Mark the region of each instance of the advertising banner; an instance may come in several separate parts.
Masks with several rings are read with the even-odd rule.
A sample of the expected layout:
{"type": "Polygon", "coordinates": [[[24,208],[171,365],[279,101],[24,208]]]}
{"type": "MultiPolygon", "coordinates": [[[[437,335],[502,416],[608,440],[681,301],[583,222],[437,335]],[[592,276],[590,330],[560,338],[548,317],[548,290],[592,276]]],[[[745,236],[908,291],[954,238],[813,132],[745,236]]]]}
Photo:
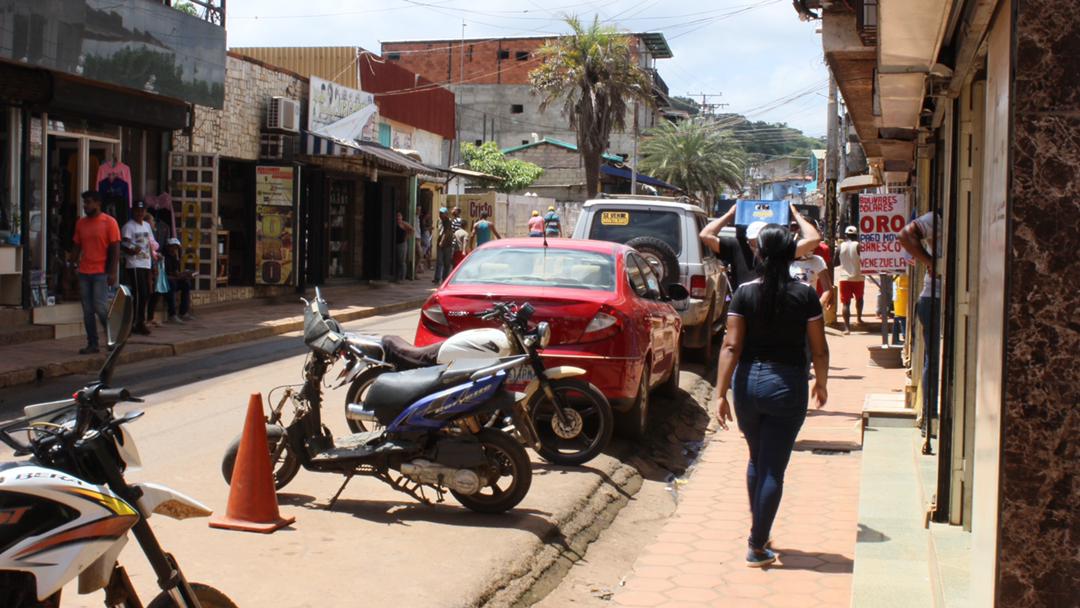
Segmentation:
{"type": "Polygon", "coordinates": [[[899,233],[907,223],[908,211],[906,194],[861,194],[859,198],[859,231],[861,270],[863,274],[890,274],[904,271],[910,264],[910,258],[902,248],[899,239],[899,233]]]}
{"type": "Polygon", "coordinates": [[[373,94],[353,89],[314,76],[310,77],[309,97],[309,130],[315,134],[330,137],[347,142],[356,140],[371,141],[378,141],[378,111],[373,94]]]}
{"type": "Polygon", "coordinates": [[[294,188],[294,169],[290,167],[272,166],[256,166],[256,245],[255,250],[256,272],[256,283],[263,285],[288,285],[294,283],[293,264],[293,251],[295,223],[294,188]]]}

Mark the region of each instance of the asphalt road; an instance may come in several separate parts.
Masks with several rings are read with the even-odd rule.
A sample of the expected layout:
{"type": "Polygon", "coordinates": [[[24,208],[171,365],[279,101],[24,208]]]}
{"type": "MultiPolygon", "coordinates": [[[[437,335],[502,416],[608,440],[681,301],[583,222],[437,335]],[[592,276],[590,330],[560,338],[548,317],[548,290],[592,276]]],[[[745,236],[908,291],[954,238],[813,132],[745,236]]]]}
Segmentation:
{"type": "MultiPolygon", "coordinates": [[[[226,592],[239,606],[310,607],[383,606],[438,607],[479,605],[531,570],[537,560],[573,537],[574,531],[594,519],[592,512],[610,512],[612,502],[628,500],[637,486],[625,481],[639,475],[636,469],[605,453],[584,467],[553,467],[530,453],[535,467],[531,493],[514,511],[496,516],[475,514],[457,504],[449,494],[444,504],[423,505],[371,478],[356,478],[350,483],[332,512],[325,507],[343,480],[339,476],[302,471],[279,495],[283,515],[297,517],[293,527],[266,535],[210,529],[203,520],[175,521],[159,515],[150,521],[165,549],[175,555],[189,580],[208,583],[226,592]]],[[[305,349],[298,334],[290,334],[262,341],[118,368],[113,385],[127,387],[147,401],[137,407],[148,413],[129,427],[141,453],[144,469],[129,473],[129,481],[155,481],[190,495],[223,512],[229,491],[219,472],[224,447],[240,432],[249,395],[283,384],[299,382],[305,349]]],[[[63,398],[87,378],[67,377],[36,386],[2,391],[0,413],[13,417],[25,403],[63,398]]],[[[418,316],[416,311],[345,324],[349,330],[412,337],[418,316]]],[[[157,593],[154,578],[133,538],[120,556],[145,604],[157,593]]],[[[344,389],[326,392],[324,420],[334,433],[346,433],[343,415],[344,389]]],[[[65,589],[63,606],[100,606],[102,593],[79,597],[73,583],[65,589]]],[[[618,444],[612,449],[624,458],[636,448],[618,444]]],[[[697,376],[684,370],[683,384],[695,382],[697,376]]]]}

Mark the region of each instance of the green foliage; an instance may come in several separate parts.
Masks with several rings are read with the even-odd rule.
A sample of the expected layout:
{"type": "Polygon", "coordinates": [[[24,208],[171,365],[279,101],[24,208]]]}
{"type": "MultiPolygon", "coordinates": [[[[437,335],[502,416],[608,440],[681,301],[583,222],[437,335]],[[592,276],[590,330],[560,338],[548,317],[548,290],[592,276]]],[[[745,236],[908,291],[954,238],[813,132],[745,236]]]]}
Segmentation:
{"type": "Polygon", "coordinates": [[[771,157],[786,156],[808,157],[811,149],[825,148],[825,138],[814,138],[806,136],[799,130],[789,126],[785,123],[769,123],[761,121],[750,121],[737,113],[717,116],[718,122],[727,126],[735,137],[742,145],[747,154],[771,157]]]}
{"type": "Polygon", "coordinates": [[[191,3],[182,1],[178,1],[173,4],[173,8],[179,11],[187,14],[193,16],[198,16],[197,7],[191,3]]]}
{"type": "Polygon", "coordinates": [[[678,110],[686,111],[688,113],[692,116],[697,116],[700,112],[700,104],[695,100],[689,97],[683,96],[674,96],[670,98],[672,107],[678,110]]]}
{"type": "Polygon", "coordinates": [[[675,123],[665,122],[650,131],[642,141],[640,168],[645,173],[673,184],[692,194],[703,193],[710,199],[724,186],[737,191],[741,189],[746,161],[742,148],[729,132],[720,128],[709,119],[696,118],[675,123]]]}
{"type": "Polygon", "coordinates": [[[599,189],[599,169],[601,157],[613,130],[624,130],[635,101],[651,105],[651,77],[638,66],[631,50],[630,39],[611,26],[601,26],[598,17],[587,27],[575,16],[567,16],[564,21],[571,27],[571,34],[554,39],[537,51],[542,64],[529,74],[532,86],[542,97],[541,110],[555,103],[562,102],[562,112],[576,132],[578,146],[584,164],[588,197],[595,197],[599,189]]]}
{"type": "Polygon", "coordinates": [[[503,178],[502,182],[497,186],[498,191],[508,193],[522,190],[534,183],[543,173],[543,169],[537,165],[518,159],[508,159],[501,151],[495,142],[486,142],[479,146],[467,143],[461,145],[461,152],[465,167],[472,170],[503,178]]]}

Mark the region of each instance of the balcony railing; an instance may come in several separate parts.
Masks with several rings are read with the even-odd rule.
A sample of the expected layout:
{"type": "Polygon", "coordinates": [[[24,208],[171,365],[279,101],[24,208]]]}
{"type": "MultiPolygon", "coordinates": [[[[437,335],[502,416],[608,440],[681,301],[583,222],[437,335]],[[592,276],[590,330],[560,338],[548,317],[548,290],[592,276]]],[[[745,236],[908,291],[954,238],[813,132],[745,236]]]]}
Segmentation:
{"type": "Polygon", "coordinates": [[[878,28],[878,10],[879,0],[856,0],[855,6],[858,34],[864,45],[869,46],[876,46],[877,42],[878,28]]]}
{"type": "Polygon", "coordinates": [[[226,0],[154,0],[160,3],[204,20],[208,22],[221,27],[225,27],[225,8],[226,0]]]}

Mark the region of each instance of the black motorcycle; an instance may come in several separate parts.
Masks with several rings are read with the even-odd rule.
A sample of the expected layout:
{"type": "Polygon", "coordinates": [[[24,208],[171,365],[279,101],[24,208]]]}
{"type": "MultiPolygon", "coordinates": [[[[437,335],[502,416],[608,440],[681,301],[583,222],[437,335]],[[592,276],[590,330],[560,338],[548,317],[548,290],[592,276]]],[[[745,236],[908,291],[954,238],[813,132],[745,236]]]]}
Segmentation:
{"type": "MultiPolygon", "coordinates": [[[[483,513],[498,513],[514,508],[526,495],[531,483],[531,464],[523,447],[504,431],[482,426],[480,419],[513,404],[513,395],[503,387],[509,371],[526,363],[526,357],[505,357],[468,366],[440,366],[383,375],[369,388],[371,415],[382,425],[377,429],[335,438],[321,421],[322,389],[326,373],[350,346],[338,323],[331,318],[325,302],[317,290],[315,299],[305,303],[304,340],[310,351],[304,366],[304,383],[282,388],[283,394],[267,416],[267,434],[277,489],[285,487],[301,467],[314,472],[334,473],[346,477],[328,505],[331,509],[350,480],[357,475],[373,477],[427,504],[426,487],[434,492],[441,503],[446,489],[465,507],[483,513]],[[286,403],[292,403],[292,419],[284,421],[286,403]]],[[[230,482],[240,439],[236,439],[228,448],[222,462],[222,474],[230,482]]]]}

